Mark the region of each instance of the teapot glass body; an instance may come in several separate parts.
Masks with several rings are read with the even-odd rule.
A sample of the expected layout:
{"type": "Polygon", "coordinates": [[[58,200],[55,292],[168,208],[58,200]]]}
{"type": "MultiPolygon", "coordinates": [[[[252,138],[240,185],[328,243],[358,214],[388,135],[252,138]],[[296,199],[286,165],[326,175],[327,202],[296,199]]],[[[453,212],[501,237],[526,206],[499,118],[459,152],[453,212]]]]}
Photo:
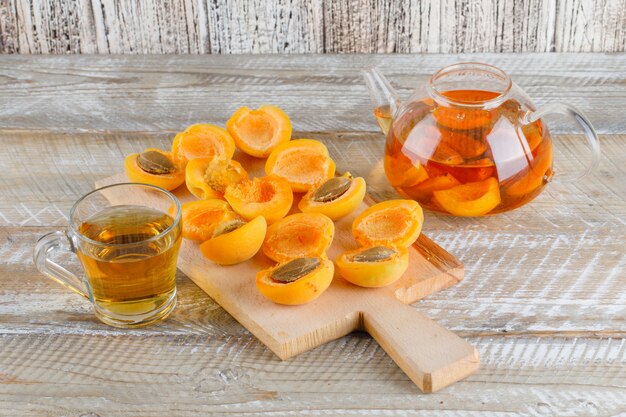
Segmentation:
{"type": "Polygon", "coordinates": [[[369,69],[365,75],[376,105],[375,114],[381,128],[387,136],[384,159],[385,173],[391,185],[403,196],[414,199],[430,210],[460,216],[478,216],[496,214],[516,208],[534,199],[552,179],[553,145],[549,131],[541,116],[550,112],[571,114],[581,123],[589,137],[593,152],[591,165],[576,173],[577,178],[585,174],[597,163],[599,152],[597,138],[591,126],[577,110],[565,105],[557,105],[538,111],[525,93],[502,71],[490,65],[478,63],[462,63],[445,67],[434,74],[427,84],[415,91],[408,101],[400,103],[390,86],[376,69],[369,69]]]}

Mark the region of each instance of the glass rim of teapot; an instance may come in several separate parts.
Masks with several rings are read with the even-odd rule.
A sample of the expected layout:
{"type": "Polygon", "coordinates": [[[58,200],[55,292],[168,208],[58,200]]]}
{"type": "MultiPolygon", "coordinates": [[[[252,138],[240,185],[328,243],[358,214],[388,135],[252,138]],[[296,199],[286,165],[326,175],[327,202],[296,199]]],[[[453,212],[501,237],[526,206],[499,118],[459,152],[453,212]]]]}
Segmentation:
{"type": "Polygon", "coordinates": [[[487,105],[490,107],[499,105],[507,100],[512,88],[513,83],[510,77],[504,70],[492,65],[475,61],[468,61],[454,63],[443,67],[436,71],[430,78],[426,87],[430,95],[436,100],[448,104],[455,104],[460,106],[481,108],[487,105]],[[477,101],[469,101],[453,99],[443,94],[434,84],[442,78],[454,74],[465,71],[483,72],[497,78],[505,84],[504,88],[495,89],[497,96],[489,99],[477,101]]]}
{"type": "Polygon", "coordinates": [[[151,184],[134,182],[125,182],[121,183],[110,184],[93,190],[82,196],[75,202],[70,210],[69,223],[69,228],[74,236],[90,244],[105,247],[130,247],[144,244],[159,240],[168,234],[180,223],[182,215],[182,209],[180,201],[175,195],[161,187],[156,186],[151,184]],[[176,215],[171,225],[157,235],[151,237],[147,239],[138,242],[124,243],[106,243],[94,240],[81,233],[76,227],[73,220],[77,209],[80,204],[89,197],[104,190],[122,186],[139,186],[156,190],[169,197],[176,207],[176,215]]]}

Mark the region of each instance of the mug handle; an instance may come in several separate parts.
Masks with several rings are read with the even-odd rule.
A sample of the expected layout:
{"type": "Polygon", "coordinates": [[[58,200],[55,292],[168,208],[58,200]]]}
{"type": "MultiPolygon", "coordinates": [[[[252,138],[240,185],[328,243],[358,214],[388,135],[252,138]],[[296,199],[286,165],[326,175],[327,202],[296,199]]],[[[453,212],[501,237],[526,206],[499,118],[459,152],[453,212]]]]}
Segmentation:
{"type": "Polygon", "coordinates": [[[40,272],[57,282],[84,297],[90,299],[88,287],[83,280],[74,274],[50,259],[49,255],[56,252],[70,252],[75,253],[75,247],[70,237],[65,232],[59,231],[55,231],[44,235],[38,240],[34,250],[34,261],[35,265],[40,272]]]}
{"type": "Polygon", "coordinates": [[[576,121],[583,130],[589,144],[591,151],[591,159],[584,170],[563,174],[557,174],[557,180],[564,182],[573,182],[579,180],[593,171],[597,168],[600,162],[600,142],[596,132],[586,116],[579,110],[572,106],[560,103],[553,103],[544,106],[536,111],[528,113],[525,118],[525,123],[531,123],[549,114],[557,114],[571,117],[576,121]]]}

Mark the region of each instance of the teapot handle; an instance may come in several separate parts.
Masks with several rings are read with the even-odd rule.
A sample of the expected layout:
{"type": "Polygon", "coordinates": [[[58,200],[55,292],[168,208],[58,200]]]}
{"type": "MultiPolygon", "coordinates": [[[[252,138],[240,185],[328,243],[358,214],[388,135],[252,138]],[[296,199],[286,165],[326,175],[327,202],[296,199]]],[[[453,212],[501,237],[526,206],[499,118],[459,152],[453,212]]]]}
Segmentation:
{"type": "Polygon", "coordinates": [[[591,151],[591,159],[584,170],[563,174],[558,174],[557,179],[563,182],[573,182],[579,180],[593,171],[598,167],[601,155],[599,139],[595,130],[585,115],[579,110],[572,106],[560,103],[551,103],[533,112],[529,112],[525,118],[525,123],[531,123],[549,114],[558,114],[568,116],[575,120],[583,130],[589,144],[591,151]]]}

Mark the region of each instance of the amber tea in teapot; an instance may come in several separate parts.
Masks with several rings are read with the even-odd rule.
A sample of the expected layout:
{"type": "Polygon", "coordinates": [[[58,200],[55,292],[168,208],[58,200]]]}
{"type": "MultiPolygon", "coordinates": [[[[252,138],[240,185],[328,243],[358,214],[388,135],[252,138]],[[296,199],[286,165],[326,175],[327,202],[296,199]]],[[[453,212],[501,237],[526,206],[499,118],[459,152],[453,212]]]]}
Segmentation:
{"type": "Polygon", "coordinates": [[[519,207],[535,198],[552,178],[552,141],[547,127],[540,117],[549,112],[574,114],[585,129],[592,147],[592,165],[597,164],[597,138],[587,120],[568,105],[554,105],[538,112],[523,92],[500,70],[485,64],[466,63],[452,65],[437,72],[423,90],[418,90],[407,103],[400,103],[388,83],[376,69],[367,70],[365,76],[377,106],[374,112],[380,127],[387,136],[384,159],[385,173],[390,183],[400,194],[415,200],[428,209],[459,216],[479,216],[499,213],[519,207]]]}

